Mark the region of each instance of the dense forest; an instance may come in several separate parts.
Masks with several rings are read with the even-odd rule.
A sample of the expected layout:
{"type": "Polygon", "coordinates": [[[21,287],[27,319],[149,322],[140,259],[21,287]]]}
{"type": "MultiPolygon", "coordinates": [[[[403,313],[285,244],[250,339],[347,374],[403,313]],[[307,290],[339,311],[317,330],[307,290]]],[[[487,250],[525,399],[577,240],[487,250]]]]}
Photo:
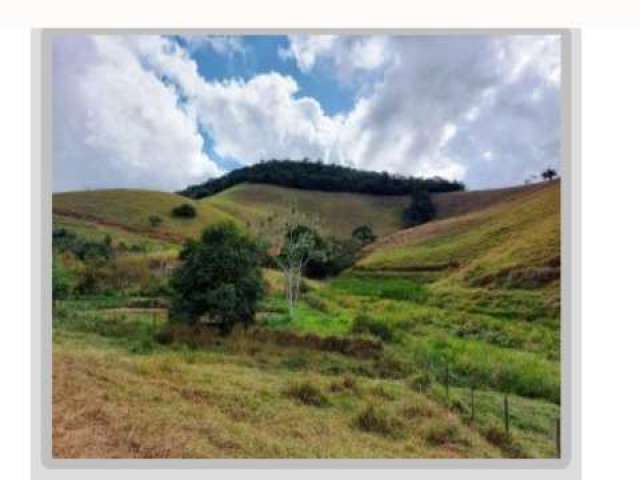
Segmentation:
{"type": "Polygon", "coordinates": [[[365,171],[343,166],[307,161],[271,160],[231,171],[222,177],[211,179],[201,184],[190,186],[178,193],[187,197],[197,199],[213,195],[240,183],[261,183],[308,190],[360,193],[382,195],[405,195],[419,190],[437,193],[464,190],[464,184],[457,181],[449,181],[439,177],[429,178],[408,177],[382,172],[365,171]]]}

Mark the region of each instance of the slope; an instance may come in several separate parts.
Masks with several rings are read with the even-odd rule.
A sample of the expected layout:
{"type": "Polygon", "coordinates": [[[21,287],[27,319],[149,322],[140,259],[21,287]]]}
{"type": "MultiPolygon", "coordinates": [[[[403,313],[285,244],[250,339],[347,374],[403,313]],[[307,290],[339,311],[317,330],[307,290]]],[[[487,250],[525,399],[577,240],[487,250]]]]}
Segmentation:
{"type": "Polygon", "coordinates": [[[124,189],[109,189],[59,193],[53,195],[53,212],[56,216],[74,219],[107,227],[111,227],[157,239],[176,242],[189,238],[197,237],[202,229],[208,225],[225,221],[235,221],[230,215],[209,204],[202,204],[172,193],[142,190],[124,189]],[[192,219],[176,218],[171,215],[172,208],[185,203],[193,205],[197,208],[197,216],[192,219]],[[158,226],[152,227],[148,218],[154,215],[163,219],[158,226]]]}
{"type": "Polygon", "coordinates": [[[273,215],[284,215],[290,206],[294,205],[304,213],[317,215],[321,221],[322,228],[329,234],[341,238],[348,238],[355,227],[366,224],[371,226],[377,236],[381,236],[389,234],[401,229],[401,216],[409,201],[408,196],[388,196],[304,190],[260,184],[241,184],[228,189],[216,195],[199,200],[198,204],[212,206],[256,229],[260,222],[273,215]]]}

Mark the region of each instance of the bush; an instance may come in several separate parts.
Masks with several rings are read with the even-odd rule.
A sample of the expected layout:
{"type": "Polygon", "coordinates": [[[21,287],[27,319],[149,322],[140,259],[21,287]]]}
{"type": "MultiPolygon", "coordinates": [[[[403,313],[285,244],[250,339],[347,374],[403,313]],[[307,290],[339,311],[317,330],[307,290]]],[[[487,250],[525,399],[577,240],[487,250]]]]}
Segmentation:
{"type": "Polygon", "coordinates": [[[199,322],[212,324],[218,326],[223,334],[228,334],[236,323],[246,325],[253,323],[257,304],[263,295],[264,287],[261,270],[259,266],[259,250],[255,242],[230,222],[206,228],[199,241],[188,240],[180,254],[181,265],[174,270],[170,282],[173,292],[170,313],[171,320],[193,325],[199,322]]]}
{"type": "Polygon", "coordinates": [[[369,225],[362,225],[355,228],[352,233],[352,239],[360,243],[361,245],[365,245],[374,242],[377,238],[373,231],[369,225]]]}
{"type": "Polygon", "coordinates": [[[184,203],[172,209],[171,213],[173,217],[184,218],[192,218],[196,217],[197,213],[196,208],[190,204],[184,203]]]}
{"type": "Polygon", "coordinates": [[[156,215],[152,215],[148,217],[149,222],[151,226],[151,227],[155,228],[159,226],[163,221],[164,220],[160,217],[156,215]]]}
{"type": "Polygon", "coordinates": [[[58,258],[54,255],[53,259],[52,272],[52,293],[54,301],[65,298],[69,295],[72,289],[72,279],[70,274],[64,267],[58,258]]]}
{"type": "Polygon", "coordinates": [[[52,244],[55,251],[62,252],[71,252],[79,259],[83,261],[100,260],[107,260],[113,257],[113,251],[111,239],[109,235],[105,236],[102,242],[97,242],[83,239],[73,232],[63,228],[55,228],[52,234],[52,244]]]}
{"type": "Polygon", "coordinates": [[[324,407],[329,405],[329,401],[319,388],[309,382],[304,382],[291,385],[286,391],[287,396],[297,400],[304,404],[319,407],[324,407]]]}
{"type": "Polygon", "coordinates": [[[356,427],[363,431],[396,438],[400,436],[402,432],[403,425],[401,421],[389,414],[386,410],[370,405],[356,417],[355,422],[356,427]]]}

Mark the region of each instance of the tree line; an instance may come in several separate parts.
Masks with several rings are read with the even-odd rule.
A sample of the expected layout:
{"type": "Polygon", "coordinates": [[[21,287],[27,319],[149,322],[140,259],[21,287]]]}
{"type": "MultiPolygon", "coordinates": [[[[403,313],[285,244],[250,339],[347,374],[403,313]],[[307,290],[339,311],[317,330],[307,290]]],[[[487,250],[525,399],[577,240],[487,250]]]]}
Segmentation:
{"type": "Polygon", "coordinates": [[[358,193],[381,195],[406,195],[416,191],[428,191],[432,193],[439,193],[464,190],[466,186],[461,182],[448,180],[438,177],[428,178],[410,177],[384,172],[365,171],[343,166],[310,161],[306,159],[299,161],[274,159],[234,170],[221,177],[210,179],[201,184],[190,186],[178,193],[187,197],[197,199],[213,195],[240,183],[260,183],[309,190],[358,193]]]}

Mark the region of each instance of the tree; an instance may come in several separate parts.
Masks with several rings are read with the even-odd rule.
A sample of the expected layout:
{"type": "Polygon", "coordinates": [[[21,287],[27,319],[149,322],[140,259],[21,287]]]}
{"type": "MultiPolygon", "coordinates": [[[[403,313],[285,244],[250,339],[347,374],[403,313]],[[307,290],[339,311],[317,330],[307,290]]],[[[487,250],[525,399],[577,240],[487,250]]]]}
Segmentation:
{"type": "Polygon", "coordinates": [[[228,334],[236,323],[247,326],[253,322],[257,303],[264,293],[264,285],[259,264],[260,252],[256,242],[230,222],[206,228],[199,241],[190,240],[185,245],[180,254],[181,265],[175,269],[170,281],[173,292],[170,315],[172,321],[179,321],[192,325],[199,321],[211,323],[219,327],[222,334],[228,334]]]}
{"type": "Polygon", "coordinates": [[[305,268],[311,260],[323,260],[326,253],[325,245],[317,231],[319,222],[317,218],[307,216],[298,210],[294,204],[288,208],[288,213],[277,222],[272,216],[262,228],[270,232],[263,235],[276,240],[279,244],[274,245],[272,249],[278,252],[272,257],[284,275],[285,283],[285,294],[290,315],[293,315],[295,305],[299,297],[302,278],[305,268]]]}
{"type": "Polygon", "coordinates": [[[374,242],[377,238],[373,231],[369,225],[361,225],[353,230],[352,234],[352,238],[360,243],[360,244],[365,245],[374,242]]]}
{"type": "Polygon", "coordinates": [[[550,181],[557,176],[557,172],[556,170],[551,168],[548,168],[542,172],[541,175],[545,180],[550,181]]]}
{"type": "Polygon", "coordinates": [[[148,220],[152,228],[156,228],[157,227],[162,223],[163,219],[159,216],[155,215],[152,215],[148,217],[148,220]]]}
{"type": "Polygon", "coordinates": [[[184,203],[172,209],[172,216],[180,218],[192,218],[196,217],[197,213],[195,207],[188,203],[184,203]]]}
{"type": "Polygon", "coordinates": [[[431,200],[430,194],[427,190],[421,189],[423,190],[416,190],[412,193],[410,205],[407,208],[403,213],[403,222],[405,227],[411,227],[425,223],[433,219],[435,215],[435,208],[431,200]]]}

